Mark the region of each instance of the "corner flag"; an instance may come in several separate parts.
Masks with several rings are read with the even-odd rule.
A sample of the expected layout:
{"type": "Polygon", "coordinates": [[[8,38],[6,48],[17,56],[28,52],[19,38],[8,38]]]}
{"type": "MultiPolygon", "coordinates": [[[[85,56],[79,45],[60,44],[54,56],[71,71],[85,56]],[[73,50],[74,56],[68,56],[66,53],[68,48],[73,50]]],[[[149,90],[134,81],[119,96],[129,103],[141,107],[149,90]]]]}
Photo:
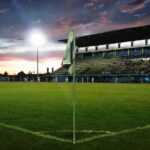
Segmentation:
{"type": "Polygon", "coordinates": [[[68,71],[73,77],[73,94],[72,92],[73,96],[72,94],[73,106],[73,144],[77,143],[76,142],[76,122],[75,119],[76,121],[75,117],[76,119],[75,115],[76,114],[75,111],[76,113],[75,109],[76,111],[75,107],[76,106],[75,103],[76,99],[75,84],[76,80],[75,82],[75,55],[76,45],[75,34],[75,30],[71,30],[70,35],[69,33],[69,38],[67,44],[67,45],[64,56],[63,61],[63,65],[69,65],[69,67],[68,71]]]}
{"type": "Polygon", "coordinates": [[[75,59],[75,46],[76,48],[75,44],[76,46],[75,39],[75,30],[71,30],[71,32],[70,32],[68,40],[67,45],[64,56],[63,61],[63,65],[70,65],[68,72],[72,75],[73,75],[73,62],[75,59]]]}

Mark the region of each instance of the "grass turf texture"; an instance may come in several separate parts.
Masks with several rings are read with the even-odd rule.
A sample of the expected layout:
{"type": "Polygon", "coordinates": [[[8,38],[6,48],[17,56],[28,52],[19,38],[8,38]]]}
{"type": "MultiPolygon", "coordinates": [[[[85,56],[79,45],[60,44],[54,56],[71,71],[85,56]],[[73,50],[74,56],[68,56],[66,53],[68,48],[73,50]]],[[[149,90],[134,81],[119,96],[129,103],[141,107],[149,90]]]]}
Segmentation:
{"type": "MultiPolygon", "coordinates": [[[[70,133],[60,133],[54,131],[63,130],[72,130],[72,84],[58,83],[0,83],[0,123],[4,123],[9,125],[21,127],[32,131],[44,133],[71,140],[72,134],[70,133]]],[[[76,94],[77,98],[76,103],[76,130],[87,130],[110,131],[115,132],[127,129],[145,126],[150,124],[150,84],[88,84],[76,84],[76,94]]],[[[99,149],[104,150],[124,150],[128,149],[137,150],[148,150],[150,147],[150,129],[140,130],[135,132],[102,138],[74,145],[70,143],[65,143],[58,141],[46,139],[22,132],[0,126],[0,150],[45,150],[49,149],[58,150],[58,149],[71,150],[77,149],[84,150],[95,150],[99,149]]],[[[77,139],[88,137],[98,134],[87,133],[85,134],[77,133],[77,139]]]]}

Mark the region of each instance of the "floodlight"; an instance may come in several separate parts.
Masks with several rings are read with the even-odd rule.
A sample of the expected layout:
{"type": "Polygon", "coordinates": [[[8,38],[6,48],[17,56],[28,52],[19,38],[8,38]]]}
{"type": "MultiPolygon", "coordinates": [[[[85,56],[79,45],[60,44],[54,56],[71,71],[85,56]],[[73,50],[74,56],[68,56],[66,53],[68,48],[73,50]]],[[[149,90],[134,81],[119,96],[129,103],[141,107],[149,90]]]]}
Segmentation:
{"type": "Polygon", "coordinates": [[[32,45],[36,47],[37,49],[37,81],[40,81],[39,74],[39,59],[38,48],[43,45],[44,45],[44,44],[46,41],[46,39],[44,35],[41,31],[35,31],[35,30],[31,32],[29,39],[32,45]]]}
{"type": "Polygon", "coordinates": [[[44,45],[44,44],[46,41],[46,39],[43,33],[39,31],[36,31],[32,32],[30,36],[30,40],[31,44],[37,47],[44,45]]]}

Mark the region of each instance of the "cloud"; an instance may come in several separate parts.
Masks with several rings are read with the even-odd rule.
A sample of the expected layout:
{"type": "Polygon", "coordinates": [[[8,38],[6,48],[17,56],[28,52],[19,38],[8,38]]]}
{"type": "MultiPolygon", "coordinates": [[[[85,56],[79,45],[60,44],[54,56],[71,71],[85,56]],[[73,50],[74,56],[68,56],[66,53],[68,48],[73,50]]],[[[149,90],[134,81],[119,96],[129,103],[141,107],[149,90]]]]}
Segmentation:
{"type": "Polygon", "coordinates": [[[87,24],[85,23],[89,23],[89,19],[88,18],[86,18],[90,16],[86,16],[86,17],[81,15],[79,16],[83,16],[79,18],[75,16],[69,15],[65,15],[67,16],[63,16],[57,17],[57,18],[54,25],[50,27],[51,28],[47,30],[50,31],[52,35],[53,35],[59,39],[63,38],[68,36],[69,31],[73,28],[77,29],[75,30],[80,30],[82,27],[83,26],[87,24]]]}
{"type": "Polygon", "coordinates": [[[65,17],[63,16],[59,16],[61,17],[57,17],[56,22],[60,22],[64,21],[65,17]]]}
{"type": "Polygon", "coordinates": [[[110,31],[122,29],[127,28],[140,26],[149,25],[150,21],[150,17],[148,16],[143,16],[145,17],[141,17],[140,19],[137,19],[131,22],[132,21],[128,22],[129,21],[123,22],[116,22],[114,21],[110,23],[104,23],[100,20],[97,20],[94,24],[94,25],[89,28],[88,27],[88,31],[92,34],[96,33],[100,33],[110,31]]]}
{"type": "Polygon", "coordinates": [[[66,0],[68,5],[71,6],[72,6],[78,1],[76,0],[66,0]]]}
{"type": "Polygon", "coordinates": [[[88,1],[88,2],[84,4],[84,8],[92,8],[94,10],[100,9],[104,7],[105,5],[103,0],[92,0],[88,1]]]}
{"type": "Polygon", "coordinates": [[[87,3],[83,6],[85,7],[88,8],[86,7],[91,7],[95,6],[95,3],[92,1],[91,1],[87,3]]]}
{"type": "Polygon", "coordinates": [[[51,28],[47,30],[49,31],[59,39],[69,38],[68,37],[68,35],[71,28],[75,28],[77,36],[81,36],[91,34],[96,32],[101,32],[101,29],[103,32],[103,28],[105,31],[105,25],[106,27],[109,23],[109,26],[112,22],[113,18],[115,12],[112,10],[107,10],[103,11],[97,11],[97,13],[89,13],[88,15],[82,14],[81,13],[79,18],[77,15],[70,15],[70,14],[65,16],[61,16],[57,17],[55,25],[50,27],[51,28]],[[99,30],[97,27],[98,24],[99,30]],[[99,25],[100,23],[101,25],[101,26],[99,25]]]}
{"type": "Polygon", "coordinates": [[[134,17],[140,18],[146,16],[146,13],[141,14],[139,13],[135,14],[134,13],[134,17]]]}
{"type": "Polygon", "coordinates": [[[112,9],[115,5],[118,5],[122,2],[119,0],[89,0],[85,3],[84,4],[84,8],[89,8],[95,10],[100,10],[105,7],[108,8],[110,5],[112,9]]]}
{"type": "MultiPolygon", "coordinates": [[[[6,61],[18,61],[23,60],[32,62],[36,61],[36,52],[32,51],[34,52],[29,52],[17,53],[13,54],[15,53],[9,53],[1,54],[0,57],[1,62],[6,61]]],[[[47,60],[59,60],[63,57],[63,53],[65,52],[61,51],[57,50],[59,51],[54,50],[56,51],[51,51],[47,52],[47,51],[41,53],[41,51],[39,51],[39,61],[42,62],[46,61],[47,60]]]]}
{"type": "MultiPolygon", "coordinates": [[[[27,42],[27,41],[20,40],[4,39],[0,39],[0,61],[10,61],[19,60],[34,61],[36,57],[36,49],[28,43],[27,42]]],[[[65,48],[65,44],[60,43],[56,42],[52,42],[50,40],[47,44],[42,47],[39,48],[40,61],[44,61],[43,62],[48,59],[57,60],[62,59],[65,48]]]]}
{"type": "Polygon", "coordinates": [[[111,18],[112,20],[112,16],[110,12],[106,11],[103,11],[105,12],[100,13],[100,19],[101,23],[108,23],[112,22],[111,18]]]}
{"type": "Polygon", "coordinates": [[[3,9],[0,9],[0,14],[8,12],[10,10],[7,8],[3,9]]]}
{"type": "Polygon", "coordinates": [[[121,8],[120,9],[121,12],[124,13],[129,13],[130,14],[142,9],[146,7],[146,6],[150,0],[135,0],[134,2],[127,4],[129,5],[124,6],[121,8]]]}
{"type": "Polygon", "coordinates": [[[40,19],[33,21],[32,24],[40,24],[42,21],[42,19],[40,19]]]}

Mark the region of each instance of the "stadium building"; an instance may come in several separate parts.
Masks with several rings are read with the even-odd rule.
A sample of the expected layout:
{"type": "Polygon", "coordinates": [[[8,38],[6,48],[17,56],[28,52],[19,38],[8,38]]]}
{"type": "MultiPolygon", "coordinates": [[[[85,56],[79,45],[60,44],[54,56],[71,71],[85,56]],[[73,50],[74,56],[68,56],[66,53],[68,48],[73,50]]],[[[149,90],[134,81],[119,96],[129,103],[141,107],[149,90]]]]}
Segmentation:
{"type": "MultiPolygon", "coordinates": [[[[103,82],[126,83],[150,83],[150,25],[145,26],[137,27],[118,30],[112,31],[96,34],[79,37],[76,38],[76,43],[77,47],[76,52],[76,82],[103,82]]],[[[63,66],[55,71],[52,75],[52,80],[56,82],[67,82],[72,81],[72,77],[69,75],[67,66],[63,66]]],[[[67,39],[59,41],[67,43],[67,39]]]]}

